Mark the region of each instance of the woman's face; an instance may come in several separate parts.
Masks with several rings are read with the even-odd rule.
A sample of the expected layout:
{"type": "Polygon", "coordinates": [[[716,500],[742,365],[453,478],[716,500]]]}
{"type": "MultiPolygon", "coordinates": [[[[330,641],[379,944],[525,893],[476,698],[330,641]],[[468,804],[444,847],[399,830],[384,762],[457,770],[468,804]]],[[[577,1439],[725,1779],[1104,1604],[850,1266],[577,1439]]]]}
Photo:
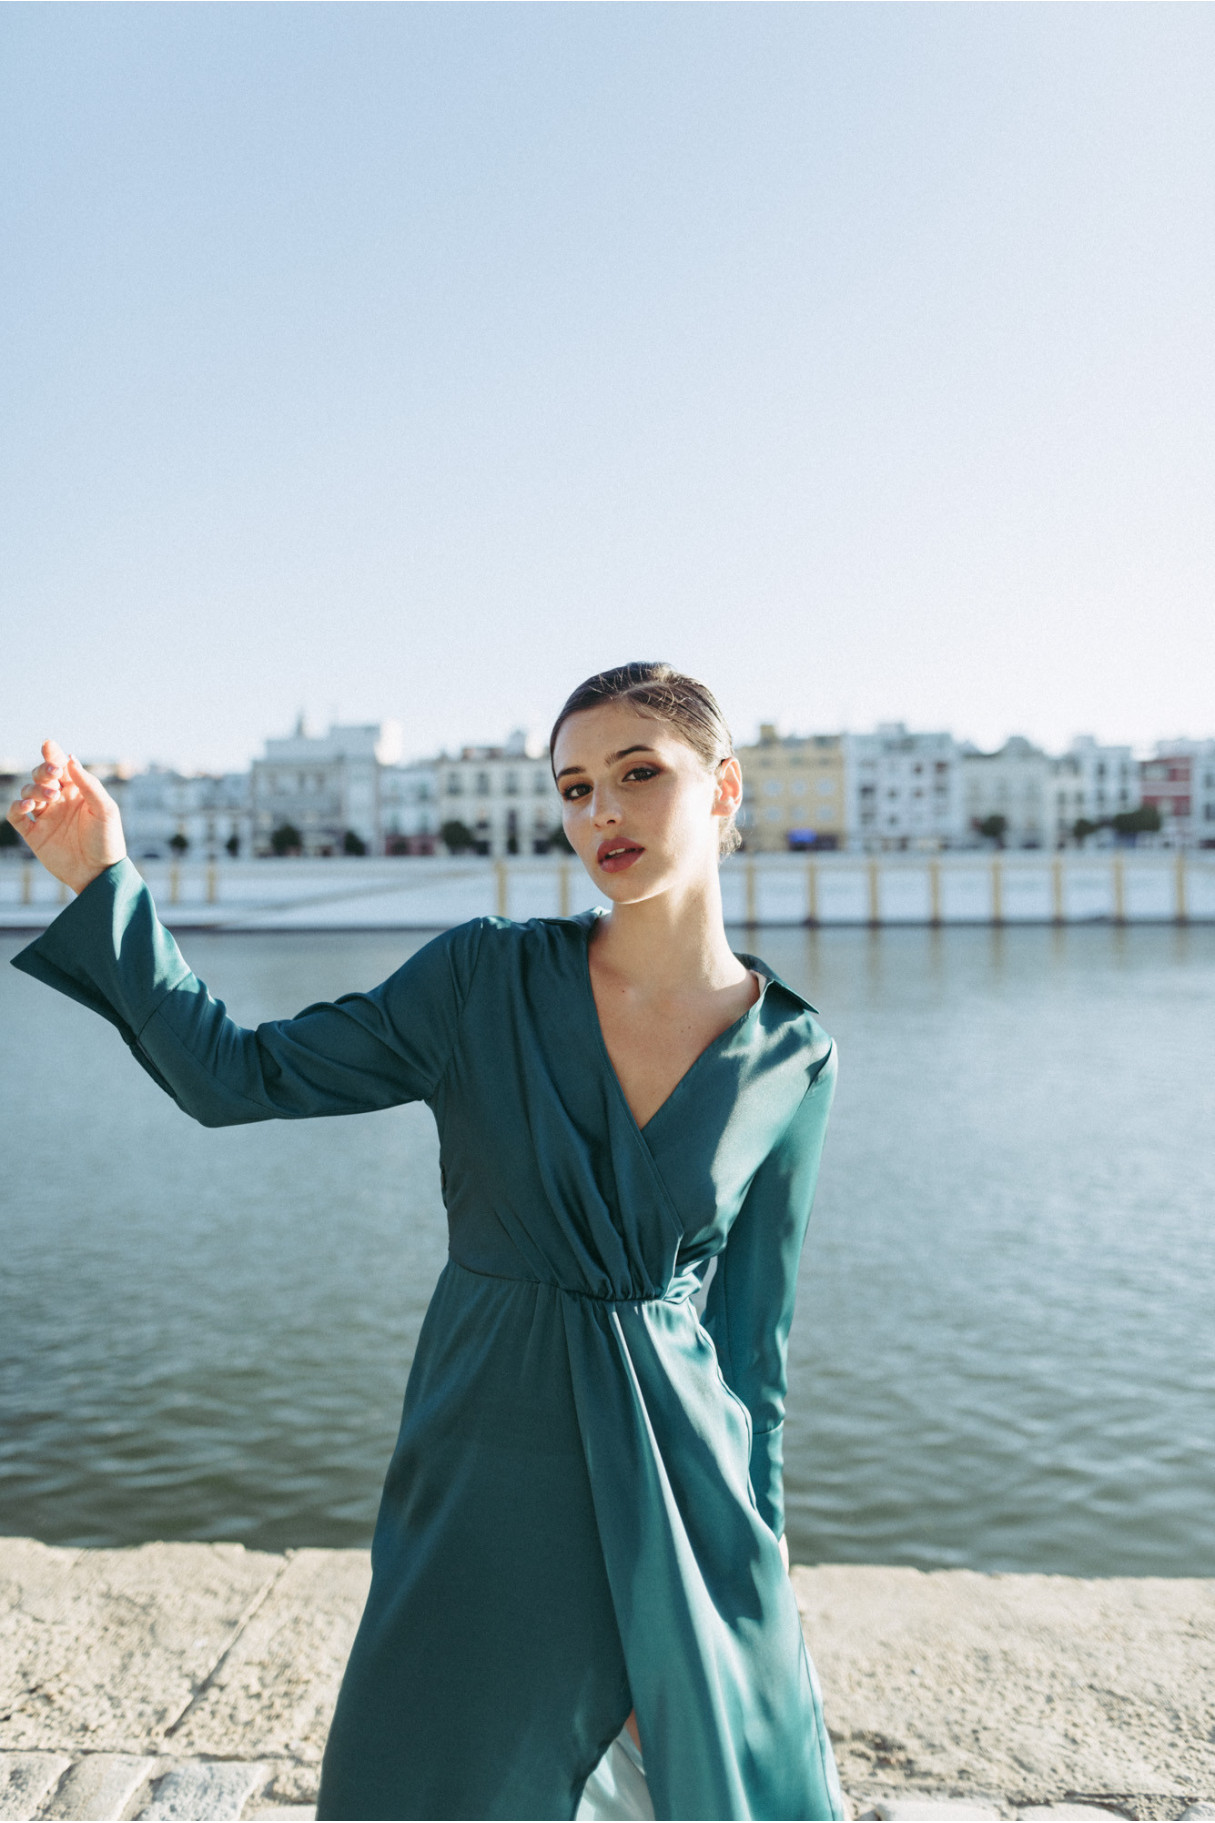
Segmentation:
{"type": "Polygon", "coordinates": [[[717,870],[721,821],[737,808],[742,793],[739,763],[731,757],[711,772],[692,748],[664,721],[641,713],[625,702],[615,702],[571,714],[559,730],[553,756],[566,836],[596,885],[618,904],[638,902],[717,870]]]}

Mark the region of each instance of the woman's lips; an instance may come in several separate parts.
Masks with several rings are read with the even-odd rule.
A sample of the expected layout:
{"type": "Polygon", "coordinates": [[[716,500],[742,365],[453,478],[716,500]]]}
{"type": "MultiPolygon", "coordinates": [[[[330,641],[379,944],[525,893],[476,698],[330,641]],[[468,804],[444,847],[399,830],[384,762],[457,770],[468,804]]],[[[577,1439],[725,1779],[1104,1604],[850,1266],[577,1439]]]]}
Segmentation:
{"type": "Polygon", "coordinates": [[[602,870],[613,873],[623,871],[633,864],[644,851],[643,847],[624,838],[608,839],[600,844],[597,854],[597,863],[602,870]]]}

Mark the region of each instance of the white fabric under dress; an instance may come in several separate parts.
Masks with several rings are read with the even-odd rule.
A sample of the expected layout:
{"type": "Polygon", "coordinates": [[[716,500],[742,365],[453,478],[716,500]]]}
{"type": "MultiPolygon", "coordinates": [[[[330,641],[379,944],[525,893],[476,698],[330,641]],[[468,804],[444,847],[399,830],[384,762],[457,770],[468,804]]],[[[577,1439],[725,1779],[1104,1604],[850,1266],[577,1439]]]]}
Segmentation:
{"type": "Polygon", "coordinates": [[[576,1815],[580,1823],[651,1823],[655,1816],[641,1753],[625,1726],[612,1742],[601,1760],[588,1779],[576,1815]]]}

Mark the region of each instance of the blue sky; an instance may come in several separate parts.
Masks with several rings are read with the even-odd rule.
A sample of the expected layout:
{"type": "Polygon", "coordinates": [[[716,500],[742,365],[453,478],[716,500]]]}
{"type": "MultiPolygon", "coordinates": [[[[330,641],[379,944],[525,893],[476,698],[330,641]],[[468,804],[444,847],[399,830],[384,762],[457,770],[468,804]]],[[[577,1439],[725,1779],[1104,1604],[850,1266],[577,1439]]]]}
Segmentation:
{"type": "Polygon", "coordinates": [[[666,657],[709,680],[741,739],[763,718],[796,729],[862,727],[893,716],[992,742],[1019,730],[1056,745],[1080,729],[1118,740],[1215,731],[1215,109],[1215,10],[1189,5],[11,5],[0,8],[0,322],[4,424],[0,556],[10,660],[0,675],[0,756],[27,757],[46,731],[85,754],[239,766],[303,707],[314,721],[400,718],[409,752],[542,727],[582,675],[628,657],[666,657]]]}

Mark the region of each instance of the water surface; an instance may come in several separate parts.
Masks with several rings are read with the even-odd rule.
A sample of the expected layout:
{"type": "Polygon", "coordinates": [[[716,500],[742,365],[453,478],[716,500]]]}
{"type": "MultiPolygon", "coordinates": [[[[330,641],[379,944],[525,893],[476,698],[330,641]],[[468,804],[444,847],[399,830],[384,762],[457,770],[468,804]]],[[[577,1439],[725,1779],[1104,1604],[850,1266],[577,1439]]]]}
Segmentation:
{"type": "MultiPolygon", "coordinates": [[[[1210,1059],[1215,1022],[1215,930],[1089,927],[1060,930],[767,930],[737,938],[811,996],[840,1045],[841,1073],[794,1326],[786,1455],[790,1542],[795,1558],[1099,1574],[1215,1574],[1215,1100],[1210,1059]]],[[[84,1546],[169,1538],[231,1539],[262,1548],[368,1543],[418,1327],[446,1251],[433,1124],[424,1107],[342,1119],[206,1131],[187,1121],[139,1070],[106,1024],[6,967],[0,967],[0,1079],[8,1121],[0,1252],[0,1531],[84,1546]]],[[[183,943],[193,966],[247,1023],[383,978],[425,939],[411,932],[192,936],[183,943]]],[[[2,938],[0,963],[22,945],[2,938]]]]}

